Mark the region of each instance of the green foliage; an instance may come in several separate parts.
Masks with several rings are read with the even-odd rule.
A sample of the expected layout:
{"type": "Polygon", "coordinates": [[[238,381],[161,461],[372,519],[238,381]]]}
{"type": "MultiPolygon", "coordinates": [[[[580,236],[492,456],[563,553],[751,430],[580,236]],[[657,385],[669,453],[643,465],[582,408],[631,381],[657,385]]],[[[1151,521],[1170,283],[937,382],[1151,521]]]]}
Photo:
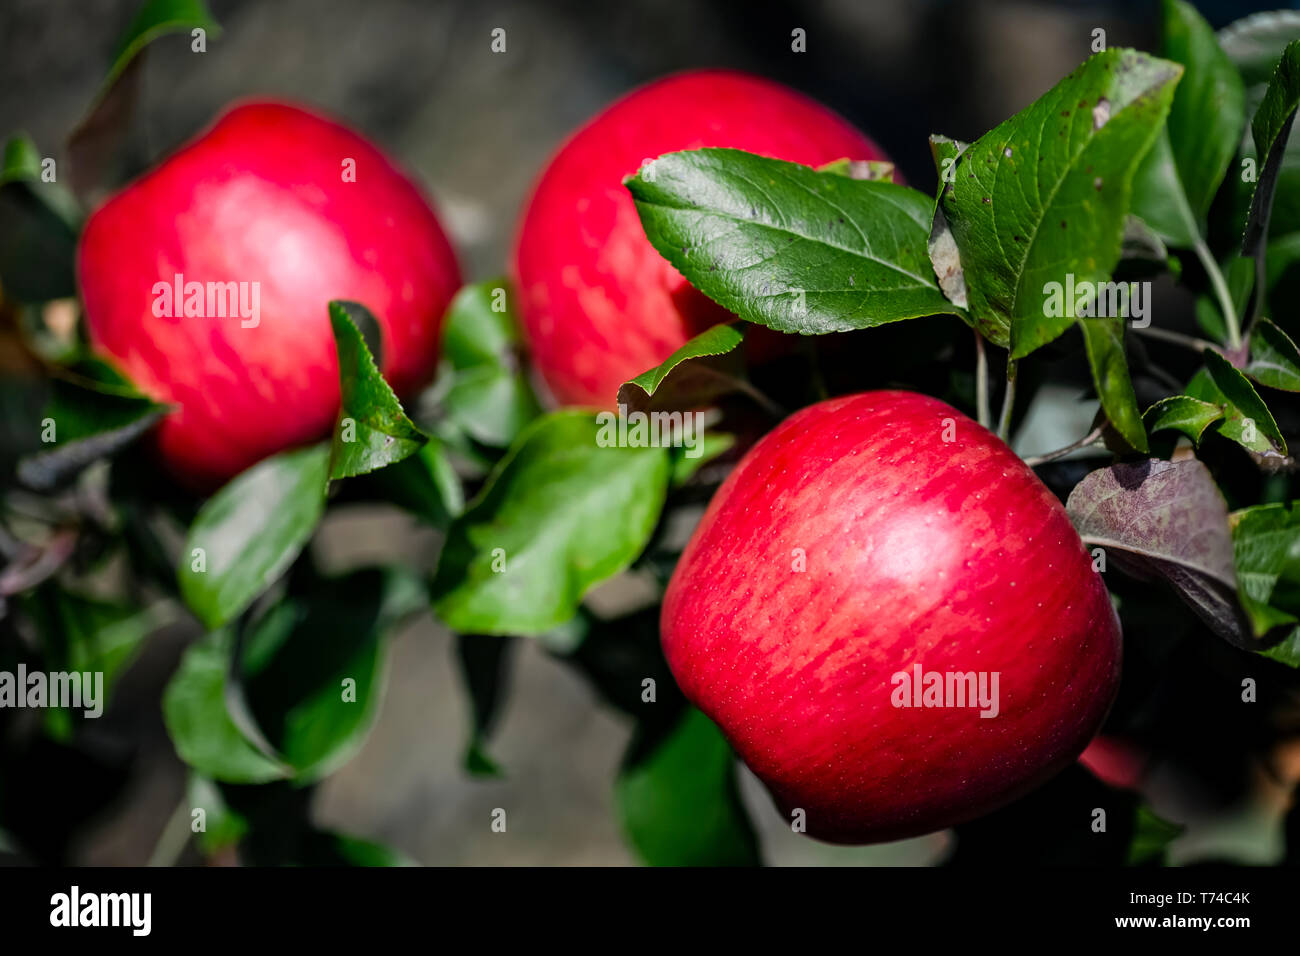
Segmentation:
{"type": "Polygon", "coordinates": [[[572,618],[587,590],[628,566],[644,547],[662,509],[669,473],[669,457],[665,448],[601,446],[612,426],[602,425],[587,411],[564,411],[545,416],[527,428],[489,478],[483,491],[452,524],[432,586],[436,614],[454,630],[468,633],[538,635],[572,618]]]}
{"type": "Polygon", "coordinates": [[[270,457],[236,477],[203,505],[188,533],[178,570],[180,592],[190,608],[205,626],[213,630],[231,621],[244,610],[290,566],[306,544],[322,515],[329,470],[330,448],[319,445],[270,457]]]}
{"type": "Polygon", "coordinates": [[[522,366],[517,320],[509,308],[510,290],[505,279],[466,285],[452,302],[445,321],[442,346],[444,361],[440,376],[445,392],[440,402],[447,416],[475,440],[491,447],[507,448],[520,431],[542,411],[522,366]]]}
{"type": "Polygon", "coordinates": [[[1219,432],[1256,454],[1273,457],[1279,457],[1286,454],[1286,443],[1277,424],[1268,408],[1247,378],[1216,351],[1207,349],[1204,354],[1206,366],[1187,386],[1186,395],[1223,407],[1225,414],[1224,420],[1217,426],[1219,432]]]}
{"type": "Polygon", "coordinates": [[[355,318],[360,316],[371,325],[375,322],[364,307],[356,303],[334,301],[329,304],[329,313],[339,359],[342,407],[334,435],[329,476],[335,480],[368,473],[400,461],[415,453],[428,440],[406,416],[398,399],[382,376],[355,318]]]}
{"type": "Polygon", "coordinates": [[[632,411],[675,409],[688,410],[706,406],[729,392],[744,388],[743,378],[744,374],[737,351],[743,340],[743,331],[730,325],[717,325],[692,338],[660,365],[637,376],[619,388],[618,403],[632,411]]]}
{"type": "Polygon", "coordinates": [[[734,757],[715,725],[697,711],[689,709],[674,730],[647,753],[641,754],[621,770],[615,790],[620,820],[634,848],[645,862],[658,866],[754,866],[760,862],[757,839],[742,807],[735,779],[734,757]]]}
{"type": "Polygon", "coordinates": [[[1182,69],[1176,64],[1129,50],[1114,49],[1095,55],[1043,97],[969,146],[953,164],[954,180],[943,188],[938,205],[950,226],[960,257],[972,314],[981,333],[1019,359],[1056,338],[1075,320],[1073,302],[1058,315],[1044,314],[1045,287],[1072,274],[1077,282],[1107,282],[1119,258],[1134,172],[1161,127],[1182,69]]]}
{"type": "Polygon", "coordinates": [[[926,249],[932,211],[930,200],[917,191],[887,182],[855,179],[729,149],[703,149],[662,156],[627,181],[646,233],[657,250],[697,288],[740,317],[781,331],[808,335],[865,328],[931,314],[956,311],[939,290],[926,249]]]}
{"type": "Polygon", "coordinates": [[[1134,211],[1171,244],[1188,249],[1203,240],[1209,208],[1235,152],[1245,123],[1245,91],[1239,72],[1219,46],[1210,27],[1191,5],[1179,0],[1164,0],[1162,7],[1163,29],[1162,56],[1183,66],[1184,73],[1175,94],[1164,129],[1142,165],[1134,192],[1134,211]]]}
{"type": "Polygon", "coordinates": [[[89,465],[119,452],[138,439],[171,411],[170,407],[155,402],[142,394],[106,361],[96,358],[84,358],[69,366],[55,370],[50,382],[50,396],[38,425],[43,449],[19,460],[17,473],[20,481],[38,491],[54,490],[73,480],[89,465]]]}
{"type": "MultiPolygon", "coordinates": [[[[708,411],[709,430],[691,450],[638,440],[589,410],[542,410],[505,278],[465,285],[445,315],[436,381],[423,394],[396,396],[387,382],[379,322],[360,303],[330,301],[342,401],[332,439],[265,458],[210,496],[196,496],[159,478],[142,437],[171,412],[86,349],[81,330],[56,354],[36,341],[43,304],[76,295],[73,260],[83,213],[68,188],[48,178],[41,147],[22,134],[6,141],[0,172],[0,313],[46,372],[39,389],[0,395],[5,434],[20,433],[0,497],[0,530],[10,563],[0,575],[0,639],[0,649],[58,669],[100,671],[112,692],[161,626],[179,624],[190,641],[161,698],[165,728],[191,774],[186,802],[208,816],[193,848],[258,864],[406,865],[403,854],[311,823],[312,788],[362,747],[383,703],[390,636],[399,622],[430,609],[454,633],[457,669],[470,703],[464,770],[485,779],[508,773],[489,752],[522,635],[586,681],[632,736],[614,786],[615,814],[633,852],[649,865],[758,865],[760,846],[738,792],[736,758],[721,731],[679,693],[658,640],[659,601],[689,525],[729,466],[781,416],[820,395],[882,387],[920,388],[970,410],[989,401],[988,368],[1022,383],[1006,405],[1008,424],[1040,408],[1038,386],[1090,382],[1101,409],[1083,446],[1101,435],[1118,456],[1086,474],[1061,451],[1035,461],[1090,550],[1100,549],[1125,625],[1129,680],[1108,726],[1153,737],[1148,712],[1204,656],[1221,673],[1291,676],[1300,664],[1300,492],[1289,447],[1300,421],[1300,358],[1293,312],[1300,295],[1300,145],[1289,141],[1300,98],[1300,15],[1255,16],[1216,35],[1188,2],[1162,0],[1160,57],[1115,48],[1091,57],[1035,102],[971,143],[931,136],[937,183],[925,192],[895,183],[893,165],[846,158],[818,170],[721,147],[669,153],[651,161],[625,182],[651,245],[697,289],[734,314],[623,384],[616,399],[627,413],[708,411]],[[357,501],[397,506],[440,535],[424,564],[322,573],[310,544],[322,522],[357,501]],[[1189,294],[1154,315],[1155,327],[1107,312],[1102,286],[1166,274],[1189,294]],[[802,336],[863,332],[804,342],[766,368],[752,364],[743,321],[802,336]],[[592,590],[626,573],[653,592],[643,604],[605,615],[592,590]],[[130,579],[108,597],[82,588],[82,577],[130,579]],[[1089,290],[1051,308],[1051,287],[1089,290]]],[[[143,48],[158,35],[216,27],[201,0],[149,0],[121,39],[98,97],[69,145],[79,196],[110,184],[143,48]]],[[[1135,816],[1117,860],[1161,864],[1179,831],[1132,797],[1135,816]]],[[[66,758],[85,733],[76,711],[50,710],[37,733],[66,758]]],[[[55,860],[65,848],[40,846],[0,798],[0,840],[55,860]]],[[[958,828],[958,856],[981,853],[977,824],[958,828]]],[[[1027,800],[1002,812],[1022,830],[1035,805],[1027,800]]],[[[16,776],[0,740],[0,783],[16,776]]]]}

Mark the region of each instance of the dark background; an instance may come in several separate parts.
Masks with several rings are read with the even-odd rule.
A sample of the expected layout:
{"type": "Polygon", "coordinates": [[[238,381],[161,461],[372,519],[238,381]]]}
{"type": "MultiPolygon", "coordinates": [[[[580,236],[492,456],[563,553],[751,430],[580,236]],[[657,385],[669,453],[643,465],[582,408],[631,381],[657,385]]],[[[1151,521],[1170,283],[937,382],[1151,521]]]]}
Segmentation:
{"type": "MultiPolygon", "coordinates": [[[[200,130],[232,99],[268,94],[316,105],[369,135],[425,184],[457,244],[468,279],[502,273],[518,211],[543,163],[574,128],[633,86],[677,69],[701,66],[734,66],[782,81],[822,100],[865,129],[892,154],[909,182],[928,190],[934,179],[925,136],[936,131],[969,141],[1033,100],[1091,53],[1092,30],[1103,28],[1109,46],[1155,47],[1155,2],[1053,3],[832,0],[805,3],[668,0],[622,0],[612,3],[359,0],[209,0],[223,30],[202,54],[191,53],[188,36],[167,36],[148,50],[130,154],[140,168],[200,130]],[[490,52],[491,30],[507,30],[507,52],[490,52]],[[791,30],[807,30],[807,53],[791,52],[791,30]]],[[[611,813],[611,782],[630,729],[618,716],[599,708],[589,687],[531,645],[522,646],[508,703],[490,748],[508,776],[484,783],[460,769],[470,707],[457,678],[449,635],[426,617],[398,635],[382,717],[361,753],[322,786],[315,809],[318,823],[384,842],[424,863],[631,863],[611,813]],[[512,806],[510,837],[490,833],[488,814],[493,806],[512,806]]],[[[95,95],[120,35],[138,6],[134,0],[0,0],[0,133],[27,130],[45,154],[64,159],[63,141],[95,95]]],[[[141,747],[129,764],[131,783],[121,804],[89,821],[73,859],[93,864],[136,864],[172,855],[163,829],[183,796],[184,772],[162,727],[157,698],[190,633],[182,628],[156,638],[119,687],[112,707],[96,728],[106,741],[141,747]]],[[[438,541],[394,513],[353,510],[331,516],[317,546],[326,567],[343,568],[399,553],[427,562],[438,541]]],[[[791,834],[752,779],[744,786],[770,863],[933,862],[945,854],[944,834],[895,845],[849,850],[826,847],[791,834]]],[[[1273,4],[1198,2],[1215,26],[1273,4]]],[[[68,781],[69,824],[76,816],[78,782],[68,781]]]]}

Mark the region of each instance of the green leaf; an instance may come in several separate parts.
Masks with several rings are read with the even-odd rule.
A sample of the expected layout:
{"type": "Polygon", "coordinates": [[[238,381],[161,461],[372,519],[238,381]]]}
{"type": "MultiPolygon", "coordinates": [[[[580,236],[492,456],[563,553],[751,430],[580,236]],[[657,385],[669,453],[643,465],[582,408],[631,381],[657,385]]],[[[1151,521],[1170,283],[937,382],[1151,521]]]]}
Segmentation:
{"type": "Polygon", "coordinates": [[[1137,809],[1133,835],[1126,862],[1130,867],[1151,863],[1163,863],[1169,844],[1187,829],[1184,825],[1172,823],[1161,818],[1147,804],[1139,804],[1137,809]]]}
{"type": "Polygon", "coordinates": [[[1280,628],[1287,628],[1286,637],[1271,650],[1281,649],[1279,659],[1285,659],[1300,629],[1293,626],[1300,620],[1300,509],[1293,503],[1251,507],[1231,514],[1231,521],[1239,594],[1256,638],[1265,638],[1280,628]]]}
{"type": "Polygon", "coordinates": [[[938,288],[926,247],[932,219],[932,200],[915,190],[885,182],[852,179],[730,149],[712,148],[662,155],[626,181],[646,232],[654,247],[698,289],[744,319],[784,332],[814,334],[859,329],[931,314],[958,314],[938,288]]]}
{"type": "Polygon", "coordinates": [[[231,652],[231,635],[224,630],[209,635],[191,646],[182,657],[180,665],[165,689],[163,697],[163,714],[168,733],[181,759],[189,766],[205,776],[232,783],[262,783],[290,776],[291,770],[250,743],[231,718],[226,704],[227,682],[231,652]]]}
{"type": "Polygon", "coordinates": [[[1225,420],[1216,427],[1219,433],[1237,442],[1249,450],[1265,457],[1277,457],[1287,454],[1285,441],[1271,413],[1247,378],[1216,351],[1207,349],[1204,353],[1206,368],[1195,376],[1185,390],[1187,395],[1223,407],[1225,420]]]}
{"type": "Polygon", "coordinates": [[[1300,627],[1290,633],[1284,640],[1266,650],[1262,651],[1261,655],[1291,667],[1300,669],[1300,627]]]}
{"type": "Polygon", "coordinates": [[[1300,36],[1300,11],[1278,10],[1253,14],[1226,26],[1218,34],[1219,43],[1224,52],[1238,69],[1245,83],[1249,85],[1267,84],[1287,44],[1300,36]]]}
{"type": "Polygon", "coordinates": [[[1269,226],[1274,199],[1283,165],[1290,133],[1300,101],[1300,40],[1294,40],[1286,46],[1263,98],[1252,120],[1251,127],[1254,146],[1261,163],[1251,201],[1242,242],[1242,255],[1256,259],[1258,283],[1262,285],[1266,271],[1265,257],[1269,226]]]}
{"type": "Polygon", "coordinates": [[[1191,248],[1204,240],[1207,213],[1240,141],[1245,122],[1245,88],[1234,63],[1220,47],[1210,26],[1190,4],[1177,0],[1165,0],[1162,4],[1163,42],[1160,55],[1185,67],[1164,128],[1139,170],[1133,192],[1134,211],[1173,246],[1191,248]]]}
{"type": "Polygon", "coordinates": [[[431,438],[415,454],[395,464],[360,478],[357,483],[363,497],[382,501],[409,511],[433,527],[445,530],[464,507],[463,488],[449,458],[444,444],[439,438],[431,438]]]}
{"type": "MultiPolygon", "coordinates": [[[[35,591],[18,599],[40,637],[43,656],[52,671],[98,674],[102,679],[94,706],[101,713],[107,708],[118,678],[134,660],[146,639],[160,627],[174,619],[176,614],[167,604],[159,603],[142,609],[136,606],[102,600],[70,591],[49,580],[35,591]]],[[[85,707],[70,710],[53,706],[46,711],[46,729],[59,740],[70,737],[76,723],[92,705],[88,699],[85,707]]]]}
{"type": "Polygon", "coordinates": [[[618,404],[634,411],[647,411],[653,408],[697,408],[738,386],[743,371],[738,368],[727,369],[719,361],[709,361],[719,356],[733,355],[743,340],[743,333],[733,325],[723,324],[711,327],[690,340],[660,365],[642,373],[620,387],[618,395],[618,404]]]}
{"type": "Polygon", "coordinates": [[[209,12],[203,0],[145,0],[124,33],[119,39],[103,88],[107,90],[121,75],[133,59],[151,42],[161,36],[176,32],[191,33],[193,29],[202,28],[211,36],[219,34],[220,28],[209,12]]]}
{"type": "Polygon", "coordinates": [[[42,157],[34,141],[25,134],[16,134],[6,141],[0,163],[0,185],[18,181],[40,180],[42,157]]]}
{"type": "Polygon", "coordinates": [[[1043,97],[972,144],[956,161],[954,182],[944,187],[939,205],[953,233],[962,264],[973,318],[986,338],[1012,349],[1012,358],[1020,358],[1059,336],[1074,321],[1072,314],[1048,316],[1044,304],[1048,284],[1074,277],[1075,282],[1106,282],[1119,259],[1134,173],[1164,121],[1182,67],[1131,50],[1111,49],[1093,56],[1043,97]]]}
{"type": "Polygon", "coordinates": [[[105,181],[107,169],[120,159],[139,85],[143,55],[148,45],[162,36],[177,33],[190,34],[200,28],[210,40],[220,34],[220,27],[211,16],[203,0],[145,0],[118,42],[107,74],[90,108],[69,137],[68,146],[74,191],[79,195],[85,196],[105,181]]]}
{"type": "Polygon", "coordinates": [[[50,398],[38,423],[44,448],[20,459],[17,473],[20,481],[37,491],[50,491],[65,485],[92,463],[115,454],[147,432],[173,408],[159,404],[140,393],[112,366],[100,359],[86,359],[65,368],[57,368],[52,372],[50,398]]]}
{"type": "Polygon", "coordinates": [[[288,568],[312,535],[322,513],[329,472],[330,448],[324,444],[271,456],[240,474],[203,505],[188,532],[178,572],[181,595],[205,627],[216,629],[238,615],[288,568]]]}
{"type": "Polygon", "coordinates": [[[643,548],[658,519],[666,491],[671,458],[663,447],[618,447],[614,424],[600,425],[589,412],[570,410],[547,415],[530,425],[491,474],[482,493],[451,526],[432,587],[435,611],[451,629],[466,633],[537,635],[572,618],[584,594],[593,586],[627,567],[643,548]]]}
{"type": "Polygon", "coordinates": [[[440,404],[452,420],[477,441],[492,447],[507,447],[520,431],[542,411],[523,368],[517,320],[509,308],[509,286],[504,278],[465,286],[455,297],[449,309],[443,333],[442,352],[448,366],[439,377],[450,382],[440,404]]]}
{"type": "Polygon", "coordinates": [[[387,654],[384,636],[396,621],[425,603],[425,593],[404,574],[368,569],[337,578],[321,579],[287,597],[252,624],[237,658],[231,629],[218,630],[190,648],[164,694],[164,718],[181,760],[203,775],[228,783],[256,783],[290,778],[301,784],[319,779],[346,761],[358,749],[376,718],[383,691],[387,654]],[[251,718],[251,725],[239,722],[236,712],[251,718]]]}
{"type": "Polygon", "coordinates": [[[1191,248],[1203,240],[1204,226],[1191,206],[1179,176],[1167,130],[1162,128],[1134,177],[1132,208],[1134,214],[1168,244],[1177,248],[1191,248]]]}
{"type": "Polygon", "coordinates": [[[615,788],[619,819],[630,843],[645,862],[655,866],[754,866],[760,863],[758,842],[739,796],[732,752],[719,730],[700,711],[689,709],[673,732],[646,756],[621,771],[615,788]]]}
{"type": "Polygon", "coordinates": [[[1111,424],[1129,445],[1144,454],[1149,450],[1148,440],[1129,374],[1124,345],[1124,320],[1117,318],[1087,318],[1079,320],[1094,381],[1103,409],[1111,424]]]}
{"type": "Polygon", "coordinates": [[[1235,66],[1220,47],[1212,29],[1191,4],[1177,0],[1164,0],[1162,7],[1163,31],[1162,56],[1185,67],[1168,115],[1166,129],[1179,180],[1200,231],[1215,195],[1236,150],[1245,125],[1245,94],[1243,82],[1235,66]]]}
{"type": "Polygon", "coordinates": [[[470,698],[472,714],[470,739],[465,752],[463,763],[467,771],[474,776],[495,777],[503,775],[499,766],[487,753],[486,745],[500,707],[512,645],[509,638],[475,634],[456,635],[456,651],[462,679],[470,698]]]}
{"type": "Polygon", "coordinates": [[[198,773],[190,772],[187,790],[187,800],[191,811],[203,808],[205,829],[194,835],[204,856],[211,856],[223,849],[235,845],[245,836],[249,828],[249,821],[227,803],[219,787],[210,779],[198,773]]]}
{"type": "Polygon", "coordinates": [[[330,470],[330,479],[340,479],[368,473],[400,461],[415,453],[427,440],[404,413],[400,402],[381,374],[354,316],[364,316],[374,321],[364,306],[352,302],[330,301],[329,314],[338,353],[342,402],[340,415],[334,434],[330,470]]]}
{"type": "Polygon", "coordinates": [[[296,782],[318,780],[346,762],[362,744],[376,718],[383,695],[387,665],[386,632],[402,617],[427,603],[424,590],[402,573],[367,569],[341,577],[321,579],[289,595],[252,626],[242,658],[241,687],[249,712],[281,761],[293,768],[296,782]]]}
{"type": "Polygon", "coordinates": [[[1249,362],[1243,370],[1245,375],[1262,385],[1287,391],[1300,391],[1300,350],[1287,334],[1275,324],[1267,319],[1259,319],[1251,333],[1249,362]]]}
{"type": "Polygon", "coordinates": [[[858,160],[843,158],[817,167],[817,171],[831,173],[854,179],[893,182],[895,174],[895,165],[890,161],[858,160]]]}
{"type": "Polygon", "coordinates": [[[341,865],[359,867],[410,867],[419,866],[416,862],[401,852],[377,842],[326,831],[321,831],[308,840],[302,863],[306,866],[330,866],[341,865]]]}
{"type": "Polygon", "coordinates": [[[1180,432],[1198,445],[1206,428],[1223,417],[1223,409],[1218,405],[1185,395],[1177,395],[1162,399],[1148,408],[1143,417],[1149,431],[1171,429],[1180,432]]]}
{"type": "Polygon", "coordinates": [[[0,175],[0,284],[7,299],[27,303],[38,303],[76,295],[75,249],[81,216],[76,200],[61,183],[42,180],[42,158],[35,143],[20,133],[6,141],[0,175]]]}
{"type": "Polygon", "coordinates": [[[942,183],[955,181],[955,170],[953,166],[961,153],[968,148],[969,144],[940,134],[930,134],[929,141],[932,158],[934,162],[936,174],[942,183]]]}

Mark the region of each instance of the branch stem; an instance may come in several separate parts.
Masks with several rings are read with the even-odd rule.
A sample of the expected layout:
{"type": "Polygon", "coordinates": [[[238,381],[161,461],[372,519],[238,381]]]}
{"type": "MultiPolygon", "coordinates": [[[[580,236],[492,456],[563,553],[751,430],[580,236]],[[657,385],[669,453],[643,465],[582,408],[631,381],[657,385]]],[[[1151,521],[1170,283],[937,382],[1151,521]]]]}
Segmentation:
{"type": "Polygon", "coordinates": [[[1240,349],[1242,343],[1238,316],[1223,274],[1208,247],[1203,240],[1198,240],[1194,247],[1195,252],[1208,276],[1225,322],[1228,334],[1228,346],[1234,350],[1240,349]]]}
{"type": "Polygon", "coordinates": [[[1082,438],[1075,442],[1054,451],[1046,453],[1040,456],[1033,456],[1024,459],[1026,465],[1033,467],[1063,458],[1073,451],[1096,444],[1101,440],[1103,433],[1103,426],[1098,426],[1082,438]]]}
{"type": "Polygon", "coordinates": [[[1006,387],[1004,392],[1003,401],[997,432],[998,437],[1004,441],[1008,440],[1015,395],[1016,372],[1017,368],[1015,360],[1008,358],[1006,372],[1006,387]]]}
{"type": "Polygon", "coordinates": [[[974,330],[976,349],[976,362],[975,377],[976,383],[977,417],[978,423],[987,428],[991,428],[991,419],[989,395],[989,387],[988,364],[984,340],[982,336],[978,330],[974,330]]]}
{"type": "Polygon", "coordinates": [[[1201,354],[1207,349],[1214,349],[1218,348],[1213,342],[1179,333],[1153,327],[1133,327],[1134,332],[1142,336],[1178,345],[1201,354]]]}

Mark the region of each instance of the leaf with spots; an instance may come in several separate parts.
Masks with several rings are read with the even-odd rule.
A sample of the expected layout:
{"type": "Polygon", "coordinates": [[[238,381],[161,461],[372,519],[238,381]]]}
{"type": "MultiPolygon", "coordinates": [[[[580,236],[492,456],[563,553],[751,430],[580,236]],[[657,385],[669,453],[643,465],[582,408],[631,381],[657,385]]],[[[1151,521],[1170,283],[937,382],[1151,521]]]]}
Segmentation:
{"type": "Polygon", "coordinates": [[[944,187],[939,203],[959,252],[973,319],[986,338],[1011,349],[1013,358],[1020,358],[1060,336],[1074,321],[1073,302],[1060,314],[1047,315],[1045,299],[1049,282],[1107,282],[1120,257],[1134,174],[1164,120],[1182,67],[1132,50],[1110,49],[1089,59],[1043,97],[972,144],[953,163],[954,181],[944,187]]]}

